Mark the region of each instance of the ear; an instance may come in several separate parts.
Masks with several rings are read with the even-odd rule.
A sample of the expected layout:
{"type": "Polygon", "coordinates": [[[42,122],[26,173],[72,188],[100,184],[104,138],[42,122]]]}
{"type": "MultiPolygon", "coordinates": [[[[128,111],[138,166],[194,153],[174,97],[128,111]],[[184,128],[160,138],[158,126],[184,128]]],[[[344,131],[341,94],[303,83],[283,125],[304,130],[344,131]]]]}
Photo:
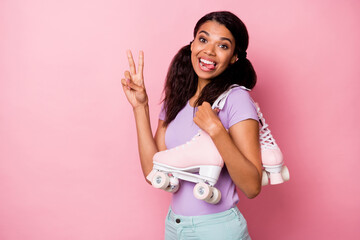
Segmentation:
{"type": "Polygon", "coordinates": [[[192,53],[193,47],[193,41],[191,41],[190,44],[190,49],[192,53]]]}
{"type": "Polygon", "coordinates": [[[236,53],[232,58],[231,57],[230,63],[233,64],[238,60],[238,57],[236,53]]]}

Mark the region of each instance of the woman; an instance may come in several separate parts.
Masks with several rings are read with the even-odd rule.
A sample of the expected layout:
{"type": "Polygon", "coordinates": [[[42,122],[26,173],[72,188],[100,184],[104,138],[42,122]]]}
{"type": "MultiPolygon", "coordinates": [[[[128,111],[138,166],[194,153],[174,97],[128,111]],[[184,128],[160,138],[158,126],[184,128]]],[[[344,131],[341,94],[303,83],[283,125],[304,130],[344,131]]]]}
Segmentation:
{"type": "Polygon", "coordinates": [[[125,77],[122,81],[123,89],[133,109],[137,128],[139,150],[142,170],[145,177],[151,172],[153,165],[152,158],[156,152],[175,147],[184,143],[192,138],[200,129],[205,132],[211,137],[224,161],[225,165],[216,184],[222,195],[221,201],[217,204],[213,205],[197,199],[192,194],[194,183],[182,181],[180,188],[173,196],[166,222],[165,239],[250,239],[246,222],[236,205],[239,199],[236,190],[236,186],[249,198],[253,198],[258,195],[261,189],[262,167],[259,140],[258,118],[255,107],[247,91],[241,88],[234,88],[229,96],[223,109],[219,112],[212,109],[211,105],[216,99],[220,95],[232,85],[237,84],[250,89],[254,87],[256,82],[256,74],[246,55],[248,44],[248,34],[245,26],[238,17],[229,12],[212,12],[200,19],[194,29],[194,40],[188,45],[179,50],[172,62],[168,72],[164,91],[165,96],[155,136],[153,137],[150,125],[148,101],[143,78],[144,54],[140,52],[137,72],[131,51],[127,52],[130,70],[125,72],[125,77]]]}

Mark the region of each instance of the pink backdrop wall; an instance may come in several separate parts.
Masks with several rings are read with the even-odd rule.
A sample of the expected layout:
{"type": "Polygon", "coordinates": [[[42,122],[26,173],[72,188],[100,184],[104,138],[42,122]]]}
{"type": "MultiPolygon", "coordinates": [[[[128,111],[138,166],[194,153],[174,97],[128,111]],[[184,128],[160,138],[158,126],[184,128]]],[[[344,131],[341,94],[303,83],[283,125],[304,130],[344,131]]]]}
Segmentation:
{"type": "Polygon", "coordinates": [[[258,84],[252,95],[258,101],[282,150],[291,173],[291,181],[279,186],[265,187],[257,198],[249,200],[241,194],[239,207],[247,219],[252,239],[360,239],[360,189],[357,184],[359,177],[359,121],[360,57],[360,2],[356,0],[332,1],[299,0],[251,1],[156,1],[66,0],[62,1],[36,0],[1,0],[0,8],[0,240],[55,240],[74,239],[78,240],[163,239],[164,219],[170,199],[170,194],[154,189],[143,180],[139,164],[132,111],[122,92],[120,79],[127,66],[125,51],[129,48],[136,54],[141,48],[145,53],[145,79],[150,99],[151,119],[155,130],[164,79],[170,61],[178,49],[192,40],[192,29],[197,20],[206,13],[216,10],[232,10],[246,23],[251,37],[248,55],[258,72],[258,84]]]}

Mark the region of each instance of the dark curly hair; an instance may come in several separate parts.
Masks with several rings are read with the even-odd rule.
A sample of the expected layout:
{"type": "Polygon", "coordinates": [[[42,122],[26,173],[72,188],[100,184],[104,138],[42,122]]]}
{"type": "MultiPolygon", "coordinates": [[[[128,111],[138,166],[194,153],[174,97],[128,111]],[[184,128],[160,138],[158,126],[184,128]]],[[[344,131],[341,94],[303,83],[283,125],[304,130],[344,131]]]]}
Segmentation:
{"type": "MultiPolygon", "coordinates": [[[[211,12],[200,19],[195,26],[193,34],[195,38],[200,27],[207,21],[215,21],[225,26],[231,33],[235,40],[235,46],[234,55],[237,55],[238,59],[235,63],[231,65],[222,73],[218,76],[212,79],[202,90],[199,97],[195,103],[195,106],[200,106],[205,100],[211,104],[216,100],[216,98],[220,95],[233,84],[237,84],[245,87],[251,89],[256,85],[256,73],[251,63],[246,56],[246,51],[248,47],[249,38],[247,30],[245,25],[237,16],[230,12],[225,11],[219,12],[211,12]]],[[[190,44],[181,48],[174,57],[169,67],[164,88],[165,96],[163,100],[164,104],[164,109],[166,113],[164,124],[166,126],[170,123],[187,103],[190,98],[195,95],[197,89],[198,79],[191,62],[191,53],[190,44]]]]}

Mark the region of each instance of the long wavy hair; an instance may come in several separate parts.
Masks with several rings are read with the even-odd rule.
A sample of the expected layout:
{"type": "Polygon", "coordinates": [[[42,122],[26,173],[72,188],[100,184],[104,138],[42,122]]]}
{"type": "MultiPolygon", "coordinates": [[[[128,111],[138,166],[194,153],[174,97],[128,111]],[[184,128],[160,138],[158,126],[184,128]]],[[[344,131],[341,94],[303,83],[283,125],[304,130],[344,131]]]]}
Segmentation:
{"type": "MultiPolygon", "coordinates": [[[[237,16],[230,12],[226,11],[220,12],[211,12],[200,19],[195,26],[193,34],[195,38],[200,27],[207,21],[215,21],[225,26],[231,33],[235,40],[235,46],[234,55],[237,55],[238,59],[234,64],[229,65],[225,71],[213,79],[204,87],[194,105],[199,107],[205,100],[211,104],[227,89],[233,84],[237,84],[245,87],[251,89],[256,85],[256,74],[251,62],[247,59],[246,55],[249,39],[248,32],[245,25],[237,16]]],[[[165,96],[163,100],[164,104],[164,109],[166,113],[165,118],[164,125],[167,126],[185,106],[190,98],[195,95],[198,83],[198,78],[193,68],[191,60],[191,53],[190,44],[182,47],[174,57],[169,67],[164,88],[165,96]]]]}

